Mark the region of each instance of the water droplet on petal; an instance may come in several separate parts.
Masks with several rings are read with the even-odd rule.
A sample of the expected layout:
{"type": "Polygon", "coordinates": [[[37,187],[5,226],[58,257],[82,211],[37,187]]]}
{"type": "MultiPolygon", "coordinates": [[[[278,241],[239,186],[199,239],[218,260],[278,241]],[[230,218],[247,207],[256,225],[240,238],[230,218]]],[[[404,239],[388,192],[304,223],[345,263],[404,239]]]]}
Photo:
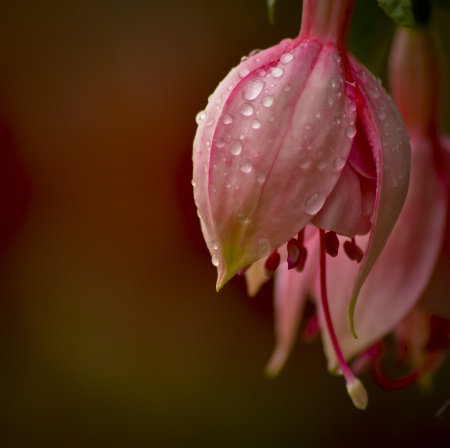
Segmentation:
{"type": "Polygon", "coordinates": [[[243,173],[249,173],[252,171],[253,167],[251,160],[245,159],[241,162],[240,168],[243,173]]]}
{"type": "Polygon", "coordinates": [[[338,64],[341,60],[341,58],[339,54],[338,53],[334,53],[333,56],[333,58],[338,64]]]}
{"type": "Polygon", "coordinates": [[[257,182],[262,184],[266,180],[266,176],[264,174],[260,173],[258,173],[256,177],[256,180],[257,182]]]}
{"type": "Polygon", "coordinates": [[[272,76],[275,78],[279,78],[283,75],[284,71],[281,67],[274,67],[271,72],[272,76]]]}
{"type": "Polygon", "coordinates": [[[288,84],[284,87],[284,91],[287,92],[289,92],[291,90],[292,86],[289,84],[288,84]]]}
{"type": "Polygon", "coordinates": [[[222,118],[222,123],[228,125],[226,124],[231,124],[233,122],[233,118],[232,116],[228,114],[224,114],[222,118]]]}
{"type": "Polygon", "coordinates": [[[241,108],[241,111],[242,115],[247,116],[251,116],[254,112],[254,108],[251,104],[247,103],[244,103],[241,108]]]}
{"type": "Polygon", "coordinates": [[[194,188],[196,187],[196,183],[194,179],[192,179],[191,184],[194,188]]]}
{"type": "Polygon", "coordinates": [[[205,111],[200,111],[196,116],[196,122],[198,125],[206,118],[206,114],[205,111]]]}
{"type": "Polygon", "coordinates": [[[293,60],[293,55],[290,53],[286,53],[281,56],[280,60],[282,64],[287,64],[293,60]]]}
{"type": "Polygon", "coordinates": [[[241,78],[243,78],[249,74],[250,72],[250,70],[246,67],[241,67],[238,72],[238,76],[241,78]]]}
{"type": "Polygon", "coordinates": [[[372,98],[375,99],[376,99],[380,98],[381,94],[378,88],[374,87],[374,88],[369,89],[369,93],[372,98]]]}
{"type": "Polygon", "coordinates": [[[255,129],[259,129],[261,127],[261,123],[260,120],[256,119],[255,119],[253,121],[252,119],[251,125],[250,123],[251,128],[255,129]]]}
{"type": "Polygon", "coordinates": [[[324,204],[326,199],[324,194],[319,192],[317,192],[308,197],[304,204],[304,210],[306,213],[314,215],[315,214],[321,209],[324,204]]]}
{"type": "Polygon", "coordinates": [[[332,171],[339,171],[344,168],[346,161],[346,159],[340,156],[338,156],[333,160],[332,165],[332,171]]]}
{"type": "Polygon", "coordinates": [[[380,120],[384,120],[386,117],[386,113],[384,109],[380,107],[377,111],[377,115],[380,120]]]}
{"type": "Polygon", "coordinates": [[[357,106],[355,102],[351,101],[350,101],[348,106],[349,110],[353,112],[357,110],[357,106]]]}
{"type": "Polygon", "coordinates": [[[215,255],[213,255],[211,260],[213,265],[216,267],[219,266],[219,260],[217,256],[215,255]]]}
{"type": "Polygon", "coordinates": [[[259,96],[263,89],[265,85],[263,81],[259,80],[255,80],[253,81],[249,81],[245,87],[244,86],[243,95],[244,99],[248,100],[250,101],[255,99],[259,96]]]}
{"type": "Polygon", "coordinates": [[[268,95],[264,97],[262,101],[263,106],[267,108],[271,107],[274,101],[274,99],[273,95],[268,95]]]}
{"type": "Polygon", "coordinates": [[[348,138],[354,138],[357,132],[356,128],[353,126],[348,126],[345,131],[348,138]]]}
{"type": "Polygon", "coordinates": [[[225,141],[223,139],[219,138],[218,137],[215,141],[215,146],[219,148],[223,147],[225,145],[225,141]]]}
{"type": "Polygon", "coordinates": [[[234,140],[230,142],[229,146],[229,150],[232,155],[236,155],[236,156],[240,154],[242,150],[242,144],[241,142],[237,140],[234,140]]]}
{"type": "Polygon", "coordinates": [[[253,50],[249,53],[249,57],[251,57],[261,52],[261,50],[259,49],[255,49],[253,50]]]}
{"type": "Polygon", "coordinates": [[[368,78],[366,72],[363,70],[362,70],[357,73],[357,75],[358,79],[362,82],[360,83],[366,84],[368,80],[368,78]]]}
{"type": "Polygon", "coordinates": [[[211,249],[215,250],[219,249],[218,248],[216,241],[213,239],[211,239],[209,243],[211,249]]]}

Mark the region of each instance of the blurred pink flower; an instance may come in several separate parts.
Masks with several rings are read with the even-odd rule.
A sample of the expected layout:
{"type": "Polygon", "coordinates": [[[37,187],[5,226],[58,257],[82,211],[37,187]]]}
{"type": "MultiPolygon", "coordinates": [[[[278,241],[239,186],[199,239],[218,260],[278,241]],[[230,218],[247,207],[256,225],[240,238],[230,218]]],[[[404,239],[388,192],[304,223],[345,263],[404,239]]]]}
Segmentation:
{"type": "MultiPolygon", "coordinates": [[[[393,96],[402,113],[411,136],[412,155],[411,184],[405,206],[393,231],[394,238],[388,241],[385,251],[403,259],[402,269],[396,269],[397,287],[388,284],[384,292],[392,304],[394,300],[404,304],[397,311],[395,320],[401,320],[394,332],[396,344],[397,361],[411,365],[411,373],[398,378],[390,378],[385,372],[382,365],[382,355],[389,351],[387,345],[382,345],[373,363],[372,369],[375,378],[382,387],[393,389],[407,386],[417,381],[427,382],[446,356],[450,348],[450,302],[448,294],[450,286],[449,270],[450,264],[449,204],[450,158],[450,139],[441,132],[442,106],[442,93],[444,89],[444,74],[443,59],[433,35],[426,27],[419,27],[415,29],[399,29],[395,36],[390,63],[390,73],[393,96]]],[[[371,274],[381,269],[377,264],[371,274]]],[[[375,296],[372,300],[384,300],[375,296]]],[[[392,267],[396,260],[390,259],[392,267]]]]}
{"type": "MultiPolygon", "coordinates": [[[[335,352],[352,398],[358,407],[365,407],[366,400],[362,386],[353,376],[340,350],[328,308],[325,253],[337,256],[339,241],[337,234],[350,238],[344,247],[349,256],[361,262],[348,284],[351,288],[343,303],[350,306],[350,324],[353,332],[353,311],[359,291],[384,246],[404,203],[409,181],[410,149],[407,135],[397,110],[376,78],[347,51],[346,40],[354,1],[304,0],[300,35],[246,58],[223,80],[210,98],[206,109],[197,115],[198,128],[194,143],[193,159],[194,169],[193,177],[194,195],[204,236],[218,271],[217,289],[221,288],[234,275],[262,258],[267,271],[275,271],[281,258],[286,259],[290,268],[305,268],[309,274],[300,279],[280,281],[280,290],[297,289],[308,290],[319,265],[322,307],[335,352]],[[355,244],[354,236],[369,233],[364,252],[355,244]],[[315,256],[321,260],[316,264],[306,260],[306,245],[313,245],[315,256]],[[321,231],[303,232],[307,223],[321,231]],[[282,258],[277,251],[286,244],[282,258]]],[[[258,285],[258,271],[263,271],[260,260],[247,276],[255,276],[258,285]]],[[[280,331],[288,326],[278,325],[280,331]]]]}

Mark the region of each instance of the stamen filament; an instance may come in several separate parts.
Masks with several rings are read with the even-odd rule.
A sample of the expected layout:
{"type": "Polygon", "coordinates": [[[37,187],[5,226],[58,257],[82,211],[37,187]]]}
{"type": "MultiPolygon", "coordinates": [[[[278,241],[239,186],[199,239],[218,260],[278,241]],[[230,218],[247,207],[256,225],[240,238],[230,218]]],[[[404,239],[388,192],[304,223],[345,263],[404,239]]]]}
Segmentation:
{"type": "Polygon", "coordinates": [[[356,407],[364,410],[367,405],[367,395],[362,384],[353,374],[350,368],[346,362],[339,345],[334,328],[331,317],[328,300],[326,280],[326,248],[325,231],[320,228],[320,279],[321,301],[322,306],[328,331],[337,359],[341,371],[346,381],[348,393],[356,407]]]}

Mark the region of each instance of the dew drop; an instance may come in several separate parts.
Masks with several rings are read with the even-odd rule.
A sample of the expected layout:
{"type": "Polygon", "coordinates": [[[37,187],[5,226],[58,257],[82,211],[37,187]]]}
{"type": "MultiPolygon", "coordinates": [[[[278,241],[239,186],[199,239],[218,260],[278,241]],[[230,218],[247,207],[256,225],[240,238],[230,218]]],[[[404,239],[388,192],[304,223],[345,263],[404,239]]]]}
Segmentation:
{"type": "Polygon", "coordinates": [[[214,122],[213,118],[209,118],[205,123],[205,126],[211,126],[214,122]]]}
{"type": "Polygon", "coordinates": [[[222,123],[226,125],[229,124],[231,124],[233,122],[233,118],[232,116],[228,114],[224,114],[222,118],[222,123]]]}
{"type": "Polygon", "coordinates": [[[321,112],[320,111],[316,111],[315,114],[314,114],[317,119],[319,119],[321,116],[321,112]]]}
{"type": "Polygon", "coordinates": [[[254,108],[251,104],[247,103],[244,103],[241,108],[241,114],[245,116],[251,116],[254,112],[254,108]]]}
{"type": "Polygon", "coordinates": [[[240,168],[243,173],[249,173],[252,171],[253,167],[251,160],[245,159],[241,162],[240,168]]]}
{"type": "Polygon", "coordinates": [[[306,42],[302,42],[300,45],[300,47],[306,49],[304,48],[308,48],[308,43],[306,42]]]}
{"type": "Polygon", "coordinates": [[[230,188],[231,187],[231,183],[228,181],[226,182],[224,183],[226,184],[224,184],[226,188],[230,188]]]}
{"type": "Polygon", "coordinates": [[[344,168],[346,161],[346,159],[340,156],[338,156],[333,160],[332,165],[332,171],[334,171],[334,172],[342,170],[344,168]]]}
{"type": "Polygon", "coordinates": [[[249,53],[249,57],[255,56],[257,54],[261,52],[261,50],[259,49],[255,49],[253,50],[249,53]]]}
{"type": "Polygon", "coordinates": [[[263,81],[259,80],[255,80],[247,83],[248,84],[244,87],[243,94],[244,99],[245,99],[250,101],[255,99],[259,96],[263,89],[265,85],[263,81]]]}
{"type": "Polygon", "coordinates": [[[331,88],[335,88],[337,84],[335,80],[332,78],[330,78],[329,83],[329,84],[331,88]]]}
{"type": "Polygon", "coordinates": [[[353,126],[348,126],[345,131],[346,134],[348,138],[354,138],[357,132],[356,128],[353,126]]]}
{"type": "Polygon", "coordinates": [[[243,78],[249,74],[250,72],[250,70],[246,67],[241,67],[238,72],[238,76],[241,78],[243,78]]]}
{"type": "Polygon", "coordinates": [[[306,131],[307,130],[310,130],[311,128],[311,124],[308,122],[307,122],[304,127],[306,131]]]}
{"type": "Polygon", "coordinates": [[[304,211],[307,213],[311,214],[315,214],[321,209],[325,202],[325,196],[323,193],[317,192],[308,197],[304,204],[304,211]]]}
{"type": "Polygon", "coordinates": [[[215,141],[215,146],[219,148],[223,147],[225,145],[225,141],[223,139],[219,138],[218,137],[215,141]]]}
{"type": "Polygon", "coordinates": [[[266,176],[264,174],[260,173],[259,172],[256,176],[256,181],[261,184],[266,180],[266,176]]]}
{"type": "Polygon", "coordinates": [[[384,120],[386,117],[386,113],[384,109],[380,107],[377,111],[377,115],[380,120],[384,120]]]}
{"type": "Polygon", "coordinates": [[[363,69],[361,72],[360,70],[357,74],[358,79],[364,84],[366,84],[368,80],[368,78],[366,73],[363,69]]]}
{"type": "Polygon", "coordinates": [[[230,142],[229,146],[229,150],[232,155],[236,155],[236,156],[240,154],[242,150],[242,144],[241,142],[237,140],[234,140],[230,142]]]}
{"type": "Polygon", "coordinates": [[[216,241],[213,239],[211,239],[209,243],[211,249],[213,250],[217,250],[218,248],[216,241]]]}
{"type": "Polygon", "coordinates": [[[275,78],[279,78],[283,75],[284,71],[281,67],[274,67],[271,72],[272,76],[275,78]]]}
{"type": "Polygon", "coordinates": [[[338,53],[334,53],[333,56],[333,58],[338,64],[341,60],[341,58],[339,54],[338,53]]]}
{"type": "Polygon", "coordinates": [[[370,95],[373,99],[377,99],[380,98],[381,94],[379,89],[375,87],[368,90],[370,95]]]}
{"type": "Polygon", "coordinates": [[[334,102],[334,97],[330,95],[327,98],[327,102],[329,106],[332,106],[334,102]]]}
{"type": "Polygon", "coordinates": [[[194,188],[196,187],[196,183],[194,179],[192,179],[191,184],[194,188]]]}
{"type": "Polygon", "coordinates": [[[286,53],[281,56],[280,60],[282,64],[287,64],[292,61],[294,57],[293,56],[291,53],[286,53]]]}
{"type": "Polygon", "coordinates": [[[289,92],[291,90],[292,86],[289,84],[288,84],[284,87],[284,91],[287,92],[289,92]]]}
{"type": "Polygon", "coordinates": [[[251,125],[250,123],[251,128],[255,129],[255,130],[260,128],[261,127],[261,123],[260,120],[256,119],[254,119],[253,121],[252,119],[251,125]]]}
{"type": "Polygon", "coordinates": [[[274,99],[273,95],[268,95],[264,97],[262,101],[263,106],[267,108],[271,107],[274,101],[274,99]]]}
{"type": "Polygon", "coordinates": [[[353,112],[357,110],[357,106],[355,102],[351,101],[350,101],[348,106],[349,110],[353,112]]]}
{"type": "Polygon", "coordinates": [[[206,117],[206,112],[204,111],[200,111],[196,116],[196,123],[199,125],[206,117]]]}
{"type": "Polygon", "coordinates": [[[215,255],[213,255],[211,260],[213,265],[216,267],[219,266],[219,260],[217,256],[215,255]]]}

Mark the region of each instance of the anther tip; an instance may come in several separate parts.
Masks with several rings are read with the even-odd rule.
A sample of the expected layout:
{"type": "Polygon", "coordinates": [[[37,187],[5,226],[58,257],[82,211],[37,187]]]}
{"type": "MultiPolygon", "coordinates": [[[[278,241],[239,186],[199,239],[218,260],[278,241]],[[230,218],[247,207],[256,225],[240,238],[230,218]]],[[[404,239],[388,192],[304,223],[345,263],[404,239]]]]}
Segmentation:
{"type": "Polygon", "coordinates": [[[362,410],[366,409],[368,402],[368,395],[361,381],[355,378],[350,382],[347,383],[347,390],[350,397],[355,407],[362,410]]]}

